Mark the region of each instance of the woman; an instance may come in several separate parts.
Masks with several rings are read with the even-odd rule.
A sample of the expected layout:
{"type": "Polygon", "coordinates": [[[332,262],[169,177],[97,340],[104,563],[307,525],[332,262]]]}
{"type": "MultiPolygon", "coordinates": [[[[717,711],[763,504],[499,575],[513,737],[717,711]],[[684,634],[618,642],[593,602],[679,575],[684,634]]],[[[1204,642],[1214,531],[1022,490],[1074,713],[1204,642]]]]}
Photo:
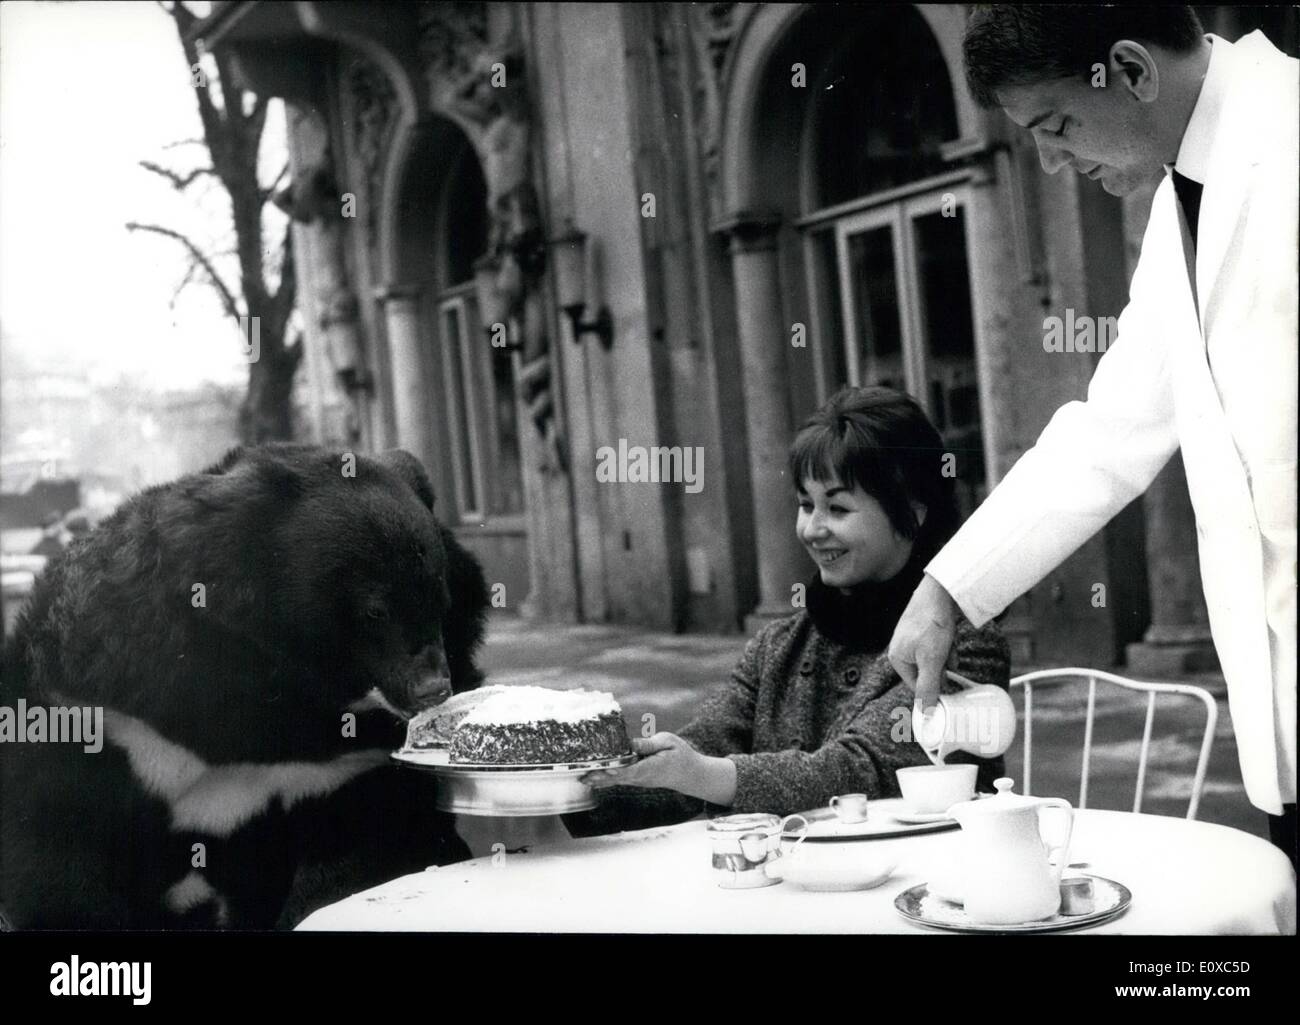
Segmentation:
{"type": "MultiPolygon", "coordinates": [[[[872,797],[897,796],[896,769],[929,762],[909,733],[914,693],[894,672],[885,654],[892,632],[928,562],[954,532],[959,522],[952,478],[945,475],[944,443],[915,400],[890,388],[843,389],[802,426],[789,453],[789,468],[799,498],[795,532],[817,568],[802,603],[795,587],[795,614],[769,625],[750,641],[730,680],[707,700],[699,716],[677,735],[664,732],[633,743],[642,760],[629,767],[587,774],[583,780],[602,793],[598,810],[565,817],[571,834],[583,835],[683,821],[705,809],[787,814],[825,805],[836,793],[863,792],[872,797]]],[[[1006,642],[991,624],[980,631],[963,621],[958,628],[955,670],[977,682],[1008,687],[1009,657],[1006,642]]],[[[979,763],[982,789],[1002,772],[1001,759],[979,763]]]]}

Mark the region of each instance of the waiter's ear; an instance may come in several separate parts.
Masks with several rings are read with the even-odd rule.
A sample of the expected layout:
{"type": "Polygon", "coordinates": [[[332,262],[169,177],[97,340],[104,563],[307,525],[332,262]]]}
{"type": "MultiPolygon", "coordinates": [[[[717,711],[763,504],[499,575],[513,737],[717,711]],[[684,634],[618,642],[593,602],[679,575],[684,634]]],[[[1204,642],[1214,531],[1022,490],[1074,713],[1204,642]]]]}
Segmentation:
{"type": "Polygon", "coordinates": [[[1153,102],[1159,95],[1159,76],[1157,64],[1151,52],[1140,43],[1129,40],[1121,40],[1113,44],[1109,52],[1109,62],[1108,73],[1116,84],[1122,85],[1137,99],[1143,102],[1153,102]]]}

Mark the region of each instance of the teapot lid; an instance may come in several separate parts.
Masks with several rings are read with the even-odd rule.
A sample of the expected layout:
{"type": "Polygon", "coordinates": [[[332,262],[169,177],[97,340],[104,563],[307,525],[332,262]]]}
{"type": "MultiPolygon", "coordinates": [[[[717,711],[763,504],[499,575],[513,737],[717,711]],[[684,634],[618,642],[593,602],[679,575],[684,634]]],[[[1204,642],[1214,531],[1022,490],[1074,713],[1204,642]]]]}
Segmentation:
{"type": "Polygon", "coordinates": [[[1037,806],[1041,801],[1037,798],[1017,794],[1012,791],[1014,780],[1009,777],[1000,777],[993,782],[997,793],[993,795],[979,795],[973,800],[955,805],[949,812],[960,809],[961,815],[967,817],[993,815],[1013,810],[1037,806]]]}

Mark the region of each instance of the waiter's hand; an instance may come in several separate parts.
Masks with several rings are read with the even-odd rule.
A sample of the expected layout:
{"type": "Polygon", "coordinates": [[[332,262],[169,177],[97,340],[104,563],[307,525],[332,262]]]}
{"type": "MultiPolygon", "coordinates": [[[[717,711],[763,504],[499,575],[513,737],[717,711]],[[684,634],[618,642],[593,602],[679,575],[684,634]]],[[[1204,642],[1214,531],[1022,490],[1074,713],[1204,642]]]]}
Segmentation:
{"type": "Polygon", "coordinates": [[[933,706],[937,701],[955,635],[958,607],[946,590],[934,578],[925,574],[895,628],[888,651],[889,660],[902,679],[914,688],[916,695],[916,706],[923,710],[933,706]]]}

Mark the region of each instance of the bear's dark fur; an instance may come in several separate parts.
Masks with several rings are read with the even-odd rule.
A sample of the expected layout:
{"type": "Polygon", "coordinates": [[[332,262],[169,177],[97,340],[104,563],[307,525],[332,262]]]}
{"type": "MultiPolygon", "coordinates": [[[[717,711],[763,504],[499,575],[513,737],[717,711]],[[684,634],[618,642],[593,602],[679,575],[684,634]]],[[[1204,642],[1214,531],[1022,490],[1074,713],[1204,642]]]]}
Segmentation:
{"type": "Polygon", "coordinates": [[[233,451],[211,469],[141,492],[47,566],[5,649],[0,705],[103,707],[106,739],[99,754],[68,743],[0,743],[0,906],[16,928],[268,927],[289,924],[317,903],[395,875],[468,856],[447,815],[434,812],[429,777],[392,767],[385,756],[402,742],[404,724],[384,704],[407,713],[446,694],[479,685],[474,656],[483,634],[489,595],[479,565],[433,517],[433,492],[418,460],[403,451],[354,457],[305,446],[275,445],[233,451]],[[352,705],[356,736],[346,735],[352,705]]]}

